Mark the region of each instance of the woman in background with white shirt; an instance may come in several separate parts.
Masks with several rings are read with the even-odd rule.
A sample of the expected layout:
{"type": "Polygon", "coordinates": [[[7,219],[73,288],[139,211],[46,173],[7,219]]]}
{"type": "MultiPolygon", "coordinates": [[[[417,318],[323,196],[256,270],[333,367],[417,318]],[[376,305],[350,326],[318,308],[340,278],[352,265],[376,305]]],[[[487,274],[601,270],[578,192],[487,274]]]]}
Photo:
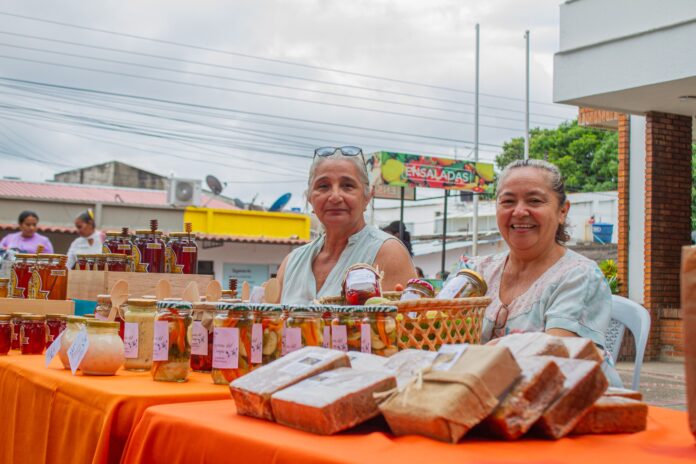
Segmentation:
{"type": "Polygon", "coordinates": [[[95,225],[94,215],[93,210],[89,209],[81,214],[75,219],[75,226],[78,232],[79,237],[73,241],[67,253],[68,257],[67,269],[73,269],[76,262],[76,258],[78,254],[98,254],[102,253],[102,248],[103,238],[101,233],[97,231],[95,225]]]}

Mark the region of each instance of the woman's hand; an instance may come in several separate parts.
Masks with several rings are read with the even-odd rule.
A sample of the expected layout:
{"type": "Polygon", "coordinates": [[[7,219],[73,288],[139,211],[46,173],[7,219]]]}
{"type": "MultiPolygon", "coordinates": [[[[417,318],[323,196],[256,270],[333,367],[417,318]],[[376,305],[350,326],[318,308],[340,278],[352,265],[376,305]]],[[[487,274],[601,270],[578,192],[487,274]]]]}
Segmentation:
{"type": "Polygon", "coordinates": [[[391,239],[384,242],[375,259],[374,265],[379,267],[379,271],[383,272],[382,289],[385,291],[391,291],[397,283],[405,286],[409,279],[417,277],[416,271],[406,248],[399,240],[391,239]]]}
{"type": "Polygon", "coordinates": [[[575,333],[564,329],[556,328],[552,328],[545,330],[545,334],[546,333],[553,336],[564,337],[577,337],[579,336],[575,333]]]}

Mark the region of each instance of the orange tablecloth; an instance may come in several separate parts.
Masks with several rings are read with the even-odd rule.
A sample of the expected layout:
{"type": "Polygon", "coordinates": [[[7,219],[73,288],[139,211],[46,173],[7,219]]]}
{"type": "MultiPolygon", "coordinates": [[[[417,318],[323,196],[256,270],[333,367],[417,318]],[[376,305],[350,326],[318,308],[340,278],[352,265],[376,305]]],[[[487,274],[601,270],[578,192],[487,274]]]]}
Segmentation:
{"type": "Polygon", "coordinates": [[[54,359],[49,368],[44,368],[44,356],[0,355],[0,463],[60,463],[119,462],[129,433],[147,407],[158,404],[193,401],[218,400],[231,397],[226,386],[213,385],[209,375],[193,373],[187,383],[177,384],[152,381],[149,371],[140,374],[120,370],[116,376],[102,377],[74,376],[54,359]]]}
{"type": "Polygon", "coordinates": [[[380,430],[378,426],[364,426],[352,432],[327,437],[314,435],[260,420],[236,415],[233,400],[228,400],[155,406],[146,411],[132,432],[124,453],[124,462],[156,464],[217,462],[254,463],[356,463],[405,464],[484,463],[488,464],[535,463],[570,463],[587,464],[602,463],[659,464],[696,462],[696,443],[688,430],[686,413],[650,407],[647,431],[631,435],[601,435],[566,438],[555,442],[527,439],[516,442],[503,442],[466,438],[460,444],[452,445],[417,436],[397,438],[380,430]]]}

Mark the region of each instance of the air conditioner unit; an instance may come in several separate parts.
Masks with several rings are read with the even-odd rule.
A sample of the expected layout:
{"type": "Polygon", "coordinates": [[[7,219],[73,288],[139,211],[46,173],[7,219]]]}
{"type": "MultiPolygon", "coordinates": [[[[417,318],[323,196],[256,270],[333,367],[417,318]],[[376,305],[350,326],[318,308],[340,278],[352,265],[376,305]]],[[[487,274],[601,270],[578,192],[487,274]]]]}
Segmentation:
{"type": "Polygon", "coordinates": [[[202,183],[199,180],[174,178],[169,179],[169,184],[167,197],[169,205],[182,206],[200,206],[201,202],[202,183]]]}

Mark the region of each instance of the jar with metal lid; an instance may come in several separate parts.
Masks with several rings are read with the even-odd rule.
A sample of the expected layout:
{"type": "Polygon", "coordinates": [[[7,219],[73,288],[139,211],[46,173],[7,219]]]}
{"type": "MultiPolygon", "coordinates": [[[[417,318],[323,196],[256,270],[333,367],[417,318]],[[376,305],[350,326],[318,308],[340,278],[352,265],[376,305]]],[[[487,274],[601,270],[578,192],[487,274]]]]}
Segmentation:
{"type": "Polygon", "coordinates": [[[331,348],[340,351],[361,351],[361,333],[360,329],[361,319],[359,315],[355,311],[353,306],[337,306],[331,308],[332,319],[331,322],[331,348]]]}
{"type": "Polygon", "coordinates": [[[122,339],[118,336],[119,324],[113,321],[104,321],[95,319],[86,321],[86,329],[88,341],[88,348],[80,364],[80,369],[84,375],[114,375],[124,362],[124,345],[122,339]]]}
{"type": "Polygon", "coordinates": [[[189,331],[192,321],[191,313],[192,309],[192,303],[184,301],[157,301],[157,314],[155,320],[152,373],[153,380],[157,381],[180,382],[185,382],[188,377],[191,351],[189,336],[189,331]]]}
{"type": "Polygon", "coordinates": [[[371,265],[361,263],[351,266],[347,271],[344,280],[342,289],[342,293],[348,305],[364,305],[370,298],[382,296],[380,278],[378,273],[371,265]]]}
{"type": "Polygon", "coordinates": [[[46,348],[48,348],[55,340],[66,327],[66,316],[62,314],[46,314],[46,329],[47,333],[46,340],[46,348]]]}
{"type": "Polygon", "coordinates": [[[481,274],[469,269],[462,269],[457,272],[456,276],[448,280],[445,284],[443,288],[436,297],[438,299],[451,299],[456,298],[479,297],[485,296],[487,289],[487,285],[481,274]]]}
{"type": "Polygon", "coordinates": [[[167,257],[169,264],[169,272],[180,274],[197,274],[198,268],[198,248],[195,239],[195,234],[186,232],[173,232],[169,234],[169,240],[167,244],[167,257]]]}
{"type": "Polygon", "coordinates": [[[136,272],[159,273],[165,272],[165,264],[166,259],[165,252],[165,243],[163,239],[162,231],[156,230],[136,230],[136,235],[133,241],[132,252],[136,272]]]}
{"type": "Polygon", "coordinates": [[[126,307],[124,314],[124,349],[125,356],[124,369],[131,371],[146,371],[151,369],[152,363],[154,332],[154,324],[157,311],[155,299],[131,299],[127,300],[126,307]]]}
{"type": "Polygon", "coordinates": [[[325,322],[323,316],[323,309],[312,305],[291,305],[287,307],[287,317],[285,324],[283,335],[283,354],[287,354],[298,349],[309,346],[323,346],[323,335],[325,322]]]}
{"type": "Polygon", "coordinates": [[[36,263],[37,254],[16,254],[10,273],[10,295],[14,298],[28,298],[29,284],[31,279],[34,266],[36,263]]]}
{"type": "Polygon", "coordinates": [[[397,338],[397,327],[396,322],[397,308],[393,306],[386,306],[376,305],[374,306],[366,306],[355,308],[354,310],[360,322],[360,330],[361,334],[360,345],[360,351],[382,356],[390,356],[394,354],[398,351],[397,338]]]}
{"type": "Polygon", "coordinates": [[[244,375],[250,371],[251,335],[253,323],[253,315],[248,304],[218,302],[216,306],[216,316],[214,322],[213,361],[211,374],[214,384],[228,385],[231,381],[244,375]]]}
{"type": "Polygon", "coordinates": [[[259,304],[255,305],[250,305],[253,312],[254,324],[252,328],[251,345],[251,363],[253,368],[268,364],[282,356],[282,339],[284,320],[283,306],[276,304],[259,304]]]}
{"type": "Polygon", "coordinates": [[[7,355],[11,348],[12,336],[12,316],[9,314],[0,314],[0,355],[7,355]]]}
{"type": "Polygon", "coordinates": [[[10,294],[9,291],[9,278],[0,278],[0,298],[8,298],[10,294]]]}
{"type": "Polygon", "coordinates": [[[131,255],[132,251],[132,244],[130,235],[128,232],[128,228],[124,228],[120,231],[107,231],[105,240],[102,246],[102,253],[108,254],[111,253],[126,255],[131,255]]]}
{"type": "Polygon", "coordinates": [[[28,298],[33,299],[65,300],[67,297],[67,278],[68,273],[67,264],[67,256],[59,254],[38,254],[29,285],[28,298]]]}
{"type": "Polygon", "coordinates": [[[102,255],[105,262],[104,269],[108,271],[115,272],[132,272],[132,256],[116,253],[106,253],[102,255]]]}
{"type": "Polygon", "coordinates": [[[20,325],[21,321],[24,316],[29,315],[29,313],[19,312],[15,312],[10,314],[11,318],[12,331],[11,340],[11,350],[20,350],[20,325]]]}
{"type": "Polygon", "coordinates": [[[214,321],[216,314],[216,302],[200,302],[193,304],[192,315],[193,319],[191,329],[191,353],[190,366],[193,371],[200,372],[210,373],[212,369],[214,330],[214,321]]]}
{"type": "Polygon", "coordinates": [[[430,283],[422,279],[414,278],[408,281],[407,285],[402,294],[400,300],[404,301],[425,298],[434,298],[435,294],[433,287],[430,283]]]}
{"type": "Polygon", "coordinates": [[[39,314],[28,314],[21,319],[20,326],[20,350],[21,354],[42,354],[45,348],[46,340],[46,316],[39,314]]]}
{"type": "Polygon", "coordinates": [[[86,328],[86,318],[79,316],[70,316],[66,316],[66,327],[61,338],[61,343],[58,355],[65,369],[70,369],[69,359],[67,353],[78,334],[86,328]]]}

